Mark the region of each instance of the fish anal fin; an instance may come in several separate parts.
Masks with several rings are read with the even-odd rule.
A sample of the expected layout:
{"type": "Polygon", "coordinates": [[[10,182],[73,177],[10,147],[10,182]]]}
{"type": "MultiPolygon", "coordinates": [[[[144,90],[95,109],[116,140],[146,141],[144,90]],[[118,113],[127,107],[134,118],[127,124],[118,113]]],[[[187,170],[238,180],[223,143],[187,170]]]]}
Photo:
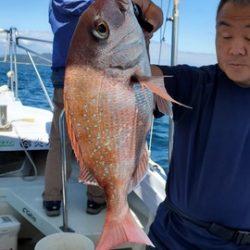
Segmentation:
{"type": "Polygon", "coordinates": [[[80,168],[79,182],[89,185],[98,185],[98,184],[95,178],[94,177],[86,167],[82,166],[80,168]]]}
{"type": "Polygon", "coordinates": [[[128,209],[127,212],[124,216],[122,220],[122,221],[113,220],[106,223],[101,236],[96,247],[96,250],[109,250],[114,248],[122,244],[127,242],[134,243],[143,244],[147,245],[154,246],[153,244],[148,237],[141,227],[137,224],[130,211],[128,209]]]}

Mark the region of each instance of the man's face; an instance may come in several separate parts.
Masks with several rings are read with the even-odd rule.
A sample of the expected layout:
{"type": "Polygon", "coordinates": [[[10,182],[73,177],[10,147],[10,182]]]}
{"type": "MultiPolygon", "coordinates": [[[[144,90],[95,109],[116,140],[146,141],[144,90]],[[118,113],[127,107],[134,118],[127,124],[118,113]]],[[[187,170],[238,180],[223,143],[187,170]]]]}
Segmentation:
{"type": "Polygon", "coordinates": [[[218,15],[217,19],[216,38],[216,45],[217,57],[220,68],[224,71],[229,78],[234,81],[239,85],[243,87],[250,87],[250,5],[242,5],[230,3],[226,3],[223,7],[218,15]]]}

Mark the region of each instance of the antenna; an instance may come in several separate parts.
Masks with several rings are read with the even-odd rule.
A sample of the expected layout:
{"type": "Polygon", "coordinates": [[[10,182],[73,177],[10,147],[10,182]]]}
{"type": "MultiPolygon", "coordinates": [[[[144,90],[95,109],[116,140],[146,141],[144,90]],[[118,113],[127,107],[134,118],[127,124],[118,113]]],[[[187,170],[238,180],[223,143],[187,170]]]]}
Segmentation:
{"type": "MultiPolygon", "coordinates": [[[[179,0],[174,0],[173,11],[173,12],[172,16],[170,20],[172,21],[172,33],[171,52],[171,66],[173,66],[177,64],[177,60],[178,44],[178,31],[179,13],[179,0]]],[[[171,117],[169,117],[169,137],[168,156],[168,161],[170,164],[171,159],[173,144],[173,140],[174,126],[173,121],[171,117]]]]}
{"type": "Polygon", "coordinates": [[[172,36],[171,53],[171,64],[172,66],[177,64],[177,60],[178,44],[178,32],[179,14],[179,0],[174,0],[173,13],[171,20],[172,20],[172,36]]]}

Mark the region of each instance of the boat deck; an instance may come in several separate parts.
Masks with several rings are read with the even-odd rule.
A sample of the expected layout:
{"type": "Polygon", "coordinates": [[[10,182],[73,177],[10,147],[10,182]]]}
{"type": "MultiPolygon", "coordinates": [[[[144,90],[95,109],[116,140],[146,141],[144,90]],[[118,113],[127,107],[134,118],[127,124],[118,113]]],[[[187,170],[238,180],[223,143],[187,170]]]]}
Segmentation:
{"type": "Polygon", "coordinates": [[[32,150],[45,150],[49,148],[49,135],[52,117],[52,112],[47,110],[42,109],[23,105],[20,100],[15,98],[12,91],[8,89],[7,85],[0,86],[0,106],[4,105],[7,107],[6,118],[7,121],[6,126],[0,127],[0,150],[3,151],[32,150]]]}
{"type": "MultiPolygon", "coordinates": [[[[45,235],[63,231],[63,215],[56,217],[48,217],[45,212],[42,206],[42,194],[44,186],[44,180],[43,176],[39,176],[34,180],[26,180],[21,177],[7,177],[1,178],[0,187],[0,201],[5,201],[34,226],[45,235]]],[[[75,167],[73,173],[67,184],[67,196],[68,220],[69,228],[76,232],[87,236],[96,243],[100,235],[104,221],[105,215],[105,210],[96,215],[90,215],[85,212],[86,208],[86,186],[82,184],[78,183],[77,176],[78,176],[77,169],[75,167]]],[[[147,207],[144,199],[143,203],[140,196],[146,193],[151,197],[150,202],[151,204],[156,202],[152,194],[148,193],[146,185],[149,186],[148,177],[146,177],[143,182],[144,184],[139,185],[136,190],[129,195],[129,202],[131,210],[139,224],[146,232],[147,230],[152,218],[150,218],[149,213],[156,208],[158,204],[155,204],[153,208],[147,207]]],[[[129,248],[132,249],[144,249],[144,247],[137,244],[124,244],[119,249],[129,248]]],[[[164,186],[162,186],[162,194],[158,193],[158,195],[154,194],[159,203],[162,199],[158,197],[164,196],[164,186]]]]}

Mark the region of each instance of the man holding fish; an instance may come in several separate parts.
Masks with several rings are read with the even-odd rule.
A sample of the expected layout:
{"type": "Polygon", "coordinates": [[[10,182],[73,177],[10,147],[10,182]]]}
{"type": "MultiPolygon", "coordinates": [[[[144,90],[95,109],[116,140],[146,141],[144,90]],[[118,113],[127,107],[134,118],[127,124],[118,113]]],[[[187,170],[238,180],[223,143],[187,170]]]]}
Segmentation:
{"type": "Polygon", "coordinates": [[[165,66],[153,67],[153,75],[173,75],[173,78],[165,78],[165,86],[171,96],[179,101],[192,107],[192,109],[187,109],[177,105],[173,104],[173,118],[175,126],[173,148],[167,182],[166,192],[167,196],[166,200],[159,206],[156,217],[150,229],[149,236],[156,248],[151,247],[147,249],[169,250],[250,250],[250,109],[250,0],[221,0],[218,6],[216,18],[216,48],[218,64],[200,67],[193,67],[185,65],[180,65],[172,67],[165,66]]]}
{"type": "MultiPolygon", "coordinates": [[[[78,1],[74,0],[70,1],[58,0],[53,0],[50,2],[49,13],[49,20],[54,34],[53,47],[52,70],[52,80],[54,88],[54,94],[53,98],[54,106],[54,111],[50,139],[50,148],[47,159],[45,173],[45,189],[43,195],[43,205],[48,216],[56,216],[60,214],[60,209],[62,196],[61,191],[62,187],[61,180],[60,150],[59,119],[60,114],[64,107],[63,100],[63,92],[64,80],[65,64],[71,39],[80,15],[94,2],[91,0],[84,0],[78,1]]],[[[149,0],[134,0],[134,11],[138,21],[141,23],[147,45],[154,32],[160,27],[163,21],[163,15],[161,9],[149,0]]],[[[105,206],[105,199],[102,189],[95,186],[88,186],[88,197],[87,212],[93,214],[100,212],[105,206]]],[[[67,162],[70,162],[71,150],[70,144],[67,137],[67,162]]],[[[71,168],[69,163],[67,167],[68,172],[67,174],[69,177],[71,168]]]]}
{"type": "Polygon", "coordinates": [[[130,0],[96,0],[81,18],[73,38],[67,63],[65,83],[65,108],[70,138],[81,168],[81,181],[89,183],[98,183],[105,191],[107,199],[107,212],[104,227],[96,249],[105,250],[114,248],[124,242],[133,242],[150,245],[149,249],[172,250],[214,249],[221,250],[250,250],[250,181],[250,118],[249,114],[250,98],[250,0],[220,0],[216,18],[216,47],[218,64],[200,67],[181,65],[172,67],[155,65],[152,69],[153,75],[151,79],[145,43],[131,11],[132,6],[130,0]],[[156,103],[160,112],[164,112],[165,105],[163,99],[173,100],[164,92],[165,88],[177,100],[193,108],[189,109],[173,103],[173,118],[175,125],[173,148],[167,184],[167,198],[159,207],[149,233],[150,241],[131,218],[126,198],[127,192],[138,183],[145,172],[148,158],[145,146],[145,138],[150,125],[151,115],[156,103]],[[167,75],[175,76],[165,79],[165,87],[162,88],[160,79],[167,75]],[[152,90],[157,96],[154,100],[146,87],[152,90]]]}

